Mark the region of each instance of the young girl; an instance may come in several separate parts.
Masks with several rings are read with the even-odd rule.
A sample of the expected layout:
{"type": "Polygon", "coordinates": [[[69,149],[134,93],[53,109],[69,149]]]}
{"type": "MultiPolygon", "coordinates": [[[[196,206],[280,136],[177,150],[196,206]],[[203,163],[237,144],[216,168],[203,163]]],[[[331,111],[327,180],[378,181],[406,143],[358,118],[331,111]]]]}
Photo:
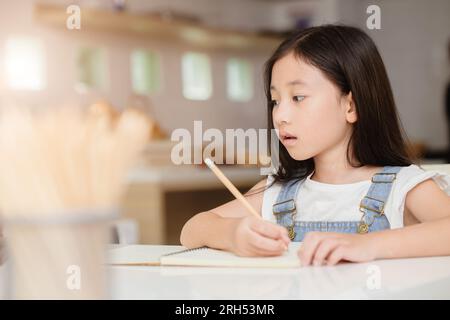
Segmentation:
{"type": "Polygon", "coordinates": [[[354,27],[331,25],[310,28],[293,34],[280,45],[266,64],[265,77],[269,127],[277,129],[280,142],[280,164],[277,173],[258,183],[246,195],[247,199],[261,215],[263,219],[254,218],[236,199],[210,211],[197,214],[184,225],[180,239],[182,244],[188,247],[207,246],[231,251],[241,256],[272,256],[282,254],[291,241],[304,241],[298,253],[303,265],[333,265],[341,261],[365,262],[376,259],[450,255],[450,177],[436,172],[426,172],[411,162],[400,126],[392,92],[383,62],[375,45],[368,35],[354,27]]]}

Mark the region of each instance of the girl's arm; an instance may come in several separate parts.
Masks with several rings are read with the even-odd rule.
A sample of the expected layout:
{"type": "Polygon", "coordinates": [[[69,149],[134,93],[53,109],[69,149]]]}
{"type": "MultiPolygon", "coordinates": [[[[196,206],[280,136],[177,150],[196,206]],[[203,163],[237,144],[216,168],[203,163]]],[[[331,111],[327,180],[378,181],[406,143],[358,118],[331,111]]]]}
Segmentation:
{"type": "Polygon", "coordinates": [[[362,235],[358,234],[325,233],[315,232],[308,233],[305,237],[303,245],[299,251],[299,255],[302,265],[320,265],[324,264],[333,265],[342,260],[357,262],[364,262],[376,259],[416,257],[450,255],[450,198],[437,185],[433,180],[426,180],[408,192],[405,202],[405,210],[422,223],[398,229],[381,231],[362,235]]]}
{"type": "Polygon", "coordinates": [[[403,258],[414,257],[439,256],[450,255],[450,217],[440,219],[426,222],[402,228],[374,233],[368,236],[373,237],[373,242],[379,242],[375,247],[375,259],[403,258]]]}
{"type": "Polygon", "coordinates": [[[431,256],[450,255],[450,198],[445,192],[441,190],[433,180],[429,179],[421,183],[408,192],[405,202],[405,214],[408,213],[422,223],[400,229],[390,230],[390,232],[383,232],[379,235],[374,236],[378,239],[374,239],[379,242],[376,258],[380,259],[385,258],[395,258],[425,256],[431,256]]]}
{"type": "MultiPolygon", "coordinates": [[[[287,235],[286,229],[282,227],[255,217],[248,213],[246,208],[237,200],[233,200],[210,211],[199,213],[186,222],[182,230],[180,237],[180,241],[182,245],[190,248],[204,246],[231,251],[243,256],[270,256],[279,255],[283,253],[290,241],[287,235]]],[[[256,192],[266,185],[266,179],[257,184],[246,194],[246,198],[251,205],[255,208],[257,212],[261,212],[263,197],[263,192],[256,192]]]]}

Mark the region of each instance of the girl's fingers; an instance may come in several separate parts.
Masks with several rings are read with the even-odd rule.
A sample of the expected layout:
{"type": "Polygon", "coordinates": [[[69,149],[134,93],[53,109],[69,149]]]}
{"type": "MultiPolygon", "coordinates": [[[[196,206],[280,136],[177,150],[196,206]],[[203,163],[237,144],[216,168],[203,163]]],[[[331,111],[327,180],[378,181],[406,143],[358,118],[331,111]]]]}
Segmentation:
{"type": "Polygon", "coordinates": [[[291,239],[289,238],[287,230],[285,230],[284,234],[283,232],[283,236],[282,238],[284,242],[288,247],[291,242],[291,239]]]}
{"type": "Polygon", "coordinates": [[[320,242],[312,256],[312,264],[315,266],[319,266],[323,265],[328,256],[339,246],[339,241],[336,239],[331,238],[327,238],[320,242]]]}
{"type": "Polygon", "coordinates": [[[282,254],[284,250],[273,251],[269,251],[264,249],[261,249],[252,245],[249,245],[252,247],[249,249],[252,254],[252,256],[265,257],[271,257],[278,256],[282,255],[282,254]]]}
{"type": "Polygon", "coordinates": [[[262,235],[273,239],[277,239],[280,235],[279,229],[275,227],[277,226],[271,225],[263,221],[258,221],[258,220],[253,223],[250,226],[252,230],[262,235]]]}
{"type": "Polygon", "coordinates": [[[334,265],[335,265],[344,258],[345,249],[341,246],[339,247],[337,247],[329,256],[327,260],[327,265],[331,266],[334,265]]]}
{"type": "Polygon", "coordinates": [[[262,252],[270,252],[276,254],[280,254],[284,251],[286,250],[286,246],[283,241],[269,238],[262,236],[258,233],[255,232],[251,238],[250,243],[253,247],[262,252]]]}
{"type": "Polygon", "coordinates": [[[289,237],[288,237],[286,228],[279,226],[269,222],[261,221],[257,221],[251,225],[251,229],[256,232],[265,237],[271,238],[277,240],[279,239],[283,241],[286,245],[286,246],[289,245],[290,241],[289,237]]]}
{"type": "Polygon", "coordinates": [[[302,245],[298,253],[302,265],[305,266],[311,264],[313,255],[316,250],[317,247],[322,239],[320,232],[308,232],[305,237],[302,245]]]}

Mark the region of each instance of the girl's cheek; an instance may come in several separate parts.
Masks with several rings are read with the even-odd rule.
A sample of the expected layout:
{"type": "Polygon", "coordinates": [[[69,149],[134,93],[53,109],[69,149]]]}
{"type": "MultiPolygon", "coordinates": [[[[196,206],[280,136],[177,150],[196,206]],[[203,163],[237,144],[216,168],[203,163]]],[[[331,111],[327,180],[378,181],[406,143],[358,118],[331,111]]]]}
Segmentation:
{"type": "Polygon", "coordinates": [[[327,114],[323,114],[318,121],[319,123],[316,129],[316,142],[319,153],[335,145],[340,143],[344,137],[345,133],[345,122],[342,121],[342,117],[338,114],[329,111],[327,114]]]}
{"type": "Polygon", "coordinates": [[[337,122],[333,113],[330,114],[329,110],[320,106],[311,106],[311,108],[304,108],[302,114],[297,115],[298,117],[298,128],[296,132],[299,136],[299,143],[296,147],[291,156],[298,160],[308,159],[317,155],[329,148],[331,144],[335,143],[336,137],[340,135],[340,127],[337,122]]]}

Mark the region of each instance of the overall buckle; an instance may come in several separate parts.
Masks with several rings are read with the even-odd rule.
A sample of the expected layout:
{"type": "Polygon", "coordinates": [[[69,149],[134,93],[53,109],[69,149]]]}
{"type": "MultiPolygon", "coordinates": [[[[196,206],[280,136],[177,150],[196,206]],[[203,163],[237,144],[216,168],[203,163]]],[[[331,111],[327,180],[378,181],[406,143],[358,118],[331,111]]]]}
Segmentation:
{"type": "Polygon", "coordinates": [[[294,199],[290,199],[281,202],[275,203],[272,210],[274,215],[289,213],[291,213],[296,211],[296,207],[294,199]],[[289,207],[286,209],[281,211],[277,211],[275,207],[282,204],[286,204],[289,203],[290,207],[289,207]]]}

